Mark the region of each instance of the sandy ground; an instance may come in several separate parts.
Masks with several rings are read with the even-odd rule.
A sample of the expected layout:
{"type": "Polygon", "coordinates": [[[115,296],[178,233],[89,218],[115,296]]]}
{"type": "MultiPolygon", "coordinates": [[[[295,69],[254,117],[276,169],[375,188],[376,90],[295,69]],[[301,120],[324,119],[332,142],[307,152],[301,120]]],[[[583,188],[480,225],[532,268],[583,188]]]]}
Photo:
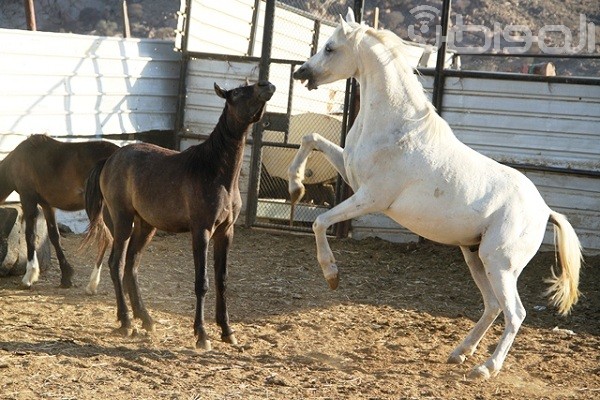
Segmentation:
{"type": "Polygon", "coordinates": [[[482,313],[482,301],[457,248],[427,244],[408,246],[376,240],[331,239],[332,248],[339,262],[341,281],[338,291],[329,290],[316,261],[313,237],[238,228],[232,249],[228,299],[231,320],[240,345],[232,346],[219,341],[220,332],[214,321],[214,291],[211,286],[207,302],[207,328],[212,339],[213,351],[195,351],[192,324],[195,301],[193,293],[193,270],[190,235],[159,235],[151,242],[142,260],[141,281],[144,297],[157,324],[157,331],[149,336],[140,328],[129,338],[112,334],[117,325],[114,294],[108,272],[104,269],[98,295],[91,297],[84,293],[95,251],[77,252],[81,235],[68,235],[63,241],[67,253],[76,269],[75,288],[60,290],[57,260],[31,291],[20,290],[18,276],[0,280],[0,399],[454,399],[595,399],[600,397],[600,257],[589,257],[580,286],[584,296],[568,318],[558,317],[542,296],[555,254],[540,253],[520,276],[519,289],[528,315],[499,376],[486,382],[469,382],[464,376],[492,352],[504,324],[500,318],[475,354],[462,365],[445,364],[448,355],[482,313]]]}

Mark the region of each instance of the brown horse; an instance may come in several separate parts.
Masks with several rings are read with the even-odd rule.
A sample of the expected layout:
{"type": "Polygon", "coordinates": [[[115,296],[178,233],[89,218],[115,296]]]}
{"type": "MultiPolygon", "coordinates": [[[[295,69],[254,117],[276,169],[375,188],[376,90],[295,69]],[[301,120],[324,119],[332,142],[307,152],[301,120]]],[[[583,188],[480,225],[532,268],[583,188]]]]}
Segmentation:
{"type": "MultiPolygon", "coordinates": [[[[55,249],[61,272],[61,287],[72,287],[73,269],[66,259],[60,243],[60,237],[54,213],[55,207],[69,212],[84,209],[84,196],[85,182],[89,173],[97,162],[110,156],[120,146],[104,141],[94,141],[74,143],[61,142],[40,134],[29,137],[18,145],[0,164],[0,204],[14,191],[19,193],[25,220],[25,237],[27,248],[27,267],[22,282],[25,287],[30,287],[39,278],[39,265],[35,249],[35,221],[38,215],[38,203],[41,207],[46,220],[49,237],[55,249]]],[[[100,248],[96,266],[98,267],[102,260],[106,246],[100,248]]]]}
{"type": "Polygon", "coordinates": [[[105,205],[113,222],[113,243],[109,264],[117,301],[117,315],[121,325],[116,331],[127,336],[132,328],[126,302],[125,289],[129,296],[134,317],[142,320],[144,329],[154,331],[154,323],[141,300],[137,272],[142,251],[152,238],[157,229],[170,232],[184,232],[191,231],[195,269],[195,292],[197,300],[194,328],[197,348],[211,349],[204,326],[204,298],[208,288],[206,262],[209,240],[214,240],[214,260],[216,295],[216,320],[222,331],[221,340],[235,345],[236,339],[230,326],[225,299],[228,251],[233,239],[235,222],[239,214],[242,203],[238,185],[246,138],[252,124],[260,120],[267,102],[276,90],[271,83],[265,81],[227,91],[214,84],[215,92],[227,102],[216,126],[207,140],[180,153],[149,144],[134,144],[123,147],[91,172],[86,188],[86,211],[91,220],[87,240],[93,238],[95,233],[106,232],[102,219],[102,210],[105,205]]]}

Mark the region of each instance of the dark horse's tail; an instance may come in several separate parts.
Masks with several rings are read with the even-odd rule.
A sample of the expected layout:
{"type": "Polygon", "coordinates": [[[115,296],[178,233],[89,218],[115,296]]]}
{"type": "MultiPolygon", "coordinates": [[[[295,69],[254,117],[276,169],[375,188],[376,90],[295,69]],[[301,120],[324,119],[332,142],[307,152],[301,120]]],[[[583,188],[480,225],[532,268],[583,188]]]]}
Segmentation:
{"type": "Polygon", "coordinates": [[[88,229],[82,243],[82,247],[90,244],[93,240],[97,240],[103,244],[108,245],[112,242],[112,235],[104,220],[103,212],[104,206],[104,200],[100,185],[100,176],[107,159],[103,159],[97,163],[88,176],[85,189],[85,210],[90,221],[88,229]]]}
{"type": "Polygon", "coordinates": [[[3,203],[6,199],[16,188],[12,177],[10,171],[10,165],[12,157],[11,158],[9,154],[4,160],[0,161],[0,203],[3,203]]]}

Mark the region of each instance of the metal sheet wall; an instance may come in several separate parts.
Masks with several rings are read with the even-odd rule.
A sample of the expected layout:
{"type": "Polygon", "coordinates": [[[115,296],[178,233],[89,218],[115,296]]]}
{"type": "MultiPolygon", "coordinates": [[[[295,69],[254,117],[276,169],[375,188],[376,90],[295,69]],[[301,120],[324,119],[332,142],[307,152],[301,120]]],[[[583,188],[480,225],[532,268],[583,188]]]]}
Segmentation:
{"type": "Polygon", "coordinates": [[[53,136],[94,136],[151,130],[172,130],[174,126],[181,55],[173,51],[173,43],[167,41],[113,38],[0,29],[0,109],[0,132],[5,140],[0,145],[0,151],[7,152],[23,139],[17,136],[45,132],[53,136]]]}
{"type": "MultiPolygon", "coordinates": [[[[143,39],[126,39],[18,30],[0,29],[0,143],[0,159],[2,159],[30,134],[41,133],[62,137],[79,136],[82,141],[87,136],[94,138],[106,134],[132,133],[153,130],[174,130],[181,55],[173,50],[173,42],[143,39]]],[[[85,228],[85,215],[81,213],[61,213],[58,218],[77,232],[85,228]]],[[[7,201],[19,201],[18,195],[14,192],[7,201]]],[[[116,141],[120,146],[126,142],[116,141]]]]}

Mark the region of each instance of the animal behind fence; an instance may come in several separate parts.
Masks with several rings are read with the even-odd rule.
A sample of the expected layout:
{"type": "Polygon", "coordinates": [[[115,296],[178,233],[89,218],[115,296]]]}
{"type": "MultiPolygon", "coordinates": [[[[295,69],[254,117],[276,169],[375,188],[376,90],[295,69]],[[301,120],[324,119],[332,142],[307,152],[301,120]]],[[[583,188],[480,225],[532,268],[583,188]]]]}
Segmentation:
{"type": "Polygon", "coordinates": [[[129,295],[134,318],[141,318],[144,329],[154,331],[154,323],[141,298],[138,281],[138,269],[142,252],[158,229],[170,232],[191,232],[195,270],[195,292],[197,300],[194,331],[197,338],[196,347],[204,349],[212,348],[204,327],[204,300],[208,287],[206,264],[209,241],[213,239],[216,298],[216,319],[222,331],[221,340],[236,344],[236,339],[230,326],[225,297],[228,253],[234,234],[234,224],[239,214],[242,202],[238,185],[246,138],[252,124],[261,119],[267,102],[276,89],[270,82],[262,81],[253,85],[224,91],[215,83],[215,93],[225,100],[225,107],[215,128],[207,140],[182,152],[173,151],[148,144],[134,144],[123,147],[91,173],[86,189],[86,211],[91,220],[86,240],[91,240],[96,232],[103,232],[102,210],[105,206],[113,222],[112,234],[113,242],[109,264],[117,302],[117,315],[121,325],[117,330],[122,334],[129,334],[132,322],[127,309],[125,293],[129,295]]]}

